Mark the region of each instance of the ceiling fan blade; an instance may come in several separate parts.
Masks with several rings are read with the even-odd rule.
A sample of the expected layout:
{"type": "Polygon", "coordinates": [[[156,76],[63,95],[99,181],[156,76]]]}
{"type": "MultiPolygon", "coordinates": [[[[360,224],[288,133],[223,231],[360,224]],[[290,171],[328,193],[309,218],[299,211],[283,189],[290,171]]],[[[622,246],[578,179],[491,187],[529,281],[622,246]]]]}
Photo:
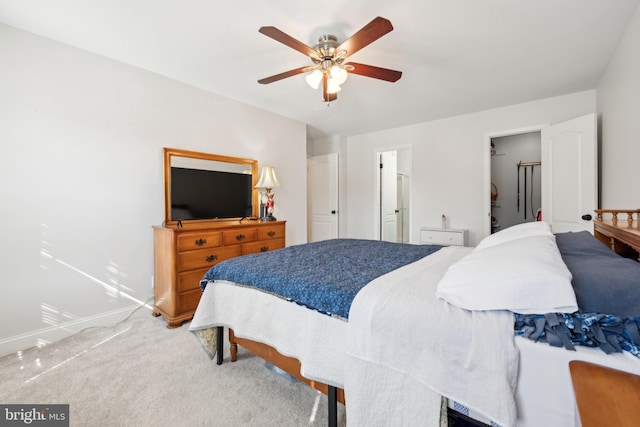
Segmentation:
{"type": "Polygon", "coordinates": [[[349,69],[349,73],[355,74],[391,82],[395,82],[401,78],[402,72],[394,70],[358,63],[349,62],[347,65],[352,66],[354,69],[349,69]]]}
{"type": "Polygon", "coordinates": [[[277,81],[306,72],[314,67],[304,66],[278,74],[265,78],[258,80],[258,83],[263,84],[268,84],[277,81]]]}
{"type": "Polygon", "coordinates": [[[277,41],[314,59],[320,59],[318,54],[315,50],[285,33],[275,27],[271,26],[264,26],[259,29],[259,32],[277,41]]]}
{"type": "Polygon", "coordinates": [[[366,25],[351,37],[342,43],[335,51],[338,52],[345,50],[350,57],[353,54],[393,30],[393,27],[390,21],[381,17],[377,17],[366,25]]]}
{"type": "Polygon", "coordinates": [[[328,103],[337,99],[337,93],[329,93],[328,90],[328,77],[327,73],[324,73],[323,78],[323,101],[328,103]]]}

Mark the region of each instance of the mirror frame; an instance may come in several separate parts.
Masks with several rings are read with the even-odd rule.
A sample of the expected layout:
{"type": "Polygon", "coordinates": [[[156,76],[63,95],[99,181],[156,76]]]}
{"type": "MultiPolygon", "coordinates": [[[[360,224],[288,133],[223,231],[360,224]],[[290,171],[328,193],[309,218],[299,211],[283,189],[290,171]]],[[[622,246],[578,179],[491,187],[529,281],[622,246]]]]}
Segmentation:
{"type": "MultiPolygon", "coordinates": [[[[171,161],[173,157],[180,157],[203,160],[207,160],[219,162],[246,165],[251,166],[252,180],[252,217],[258,217],[258,189],[255,188],[258,178],[258,164],[257,160],[205,153],[165,147],[163,148],[164,156],[164,194],[165,216],[165,226],[176,226],[178,222],[171,219],[171,161]]],[[[199,222],[226,221],[234,220],[236,218],[227,218],[223,219],[182,220],[182,222],[197,223],[199,222]]]]}

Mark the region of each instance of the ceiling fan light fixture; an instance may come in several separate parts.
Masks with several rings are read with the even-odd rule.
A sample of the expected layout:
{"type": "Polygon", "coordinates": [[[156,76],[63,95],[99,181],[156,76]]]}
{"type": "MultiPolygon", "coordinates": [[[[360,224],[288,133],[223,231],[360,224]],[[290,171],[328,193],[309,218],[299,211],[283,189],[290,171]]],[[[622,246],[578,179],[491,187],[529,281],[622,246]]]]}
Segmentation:
{"type": "Polygon", "coordinates": [[[305,78],[310,87],[317,90],[323,78],[323,73],[320,69],[316,69],[311,72],[307,74],[305,78]]]}
{"type": "Polygon", "coordinates": [[[330,75],[332,80],[335,80],[338,85],[343,85],[346,81],[348,76],[348,72],[342,67],[338,65],[333,65],[330,69],[330,75]]]}
{"type": "Polygon", "coordinates": [[[327,93],[331,94],[335,94],[341,90],[341,88],[337,81],[332,78],[329,78],[327,82],[327,93]]]}

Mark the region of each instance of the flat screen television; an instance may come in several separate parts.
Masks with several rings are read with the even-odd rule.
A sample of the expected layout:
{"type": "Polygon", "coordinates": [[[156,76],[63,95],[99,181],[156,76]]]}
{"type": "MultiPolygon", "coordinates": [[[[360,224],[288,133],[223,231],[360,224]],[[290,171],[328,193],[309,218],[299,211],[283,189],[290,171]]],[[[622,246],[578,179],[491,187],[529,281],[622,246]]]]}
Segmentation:
{"type": "Polygon", "coordinates": [[[170,187],[171,213],[171,219],[175,221],[182,220],[205,220],[248,217],[252,216],[252,197],[253,191],[251,174],[175,167],[171,167],[170,187]]]}

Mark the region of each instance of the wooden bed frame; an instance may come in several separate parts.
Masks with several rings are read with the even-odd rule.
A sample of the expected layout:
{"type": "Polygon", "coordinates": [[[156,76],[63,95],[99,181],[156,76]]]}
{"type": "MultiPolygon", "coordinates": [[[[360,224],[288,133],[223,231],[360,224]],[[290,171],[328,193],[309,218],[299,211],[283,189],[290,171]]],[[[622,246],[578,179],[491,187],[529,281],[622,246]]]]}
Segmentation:
{"type": "MultiPolygon", "coordinates": [[[[301,364],[297,359],[283,355],[274,348],[266,344],[244,338],[236,337],[233,330],[229,328],[229,337],[231,358],[231,362],[237,361],[237,346],[240,345],[253,354],[261,358],[267,362],[281,369],[290,375],[328,396],[328,427],[337,427],[337,403],[345,404],[344,393],[343,389],[308,379],[301,374],[300,370],[301,364]]],[[[223,364],[223,350],[224,336],[223,327],[217,327],[217,365],[223,364]]]]}
{"type": "Polygon", "coordinates": [[[581,422],[583,427],[598,427],[608,425],[620,427],[626,427],[637,426],[638,419],[640,419],[640,376],[634,374],[579,360],[569,361],[569,366],[581,422]]]}

